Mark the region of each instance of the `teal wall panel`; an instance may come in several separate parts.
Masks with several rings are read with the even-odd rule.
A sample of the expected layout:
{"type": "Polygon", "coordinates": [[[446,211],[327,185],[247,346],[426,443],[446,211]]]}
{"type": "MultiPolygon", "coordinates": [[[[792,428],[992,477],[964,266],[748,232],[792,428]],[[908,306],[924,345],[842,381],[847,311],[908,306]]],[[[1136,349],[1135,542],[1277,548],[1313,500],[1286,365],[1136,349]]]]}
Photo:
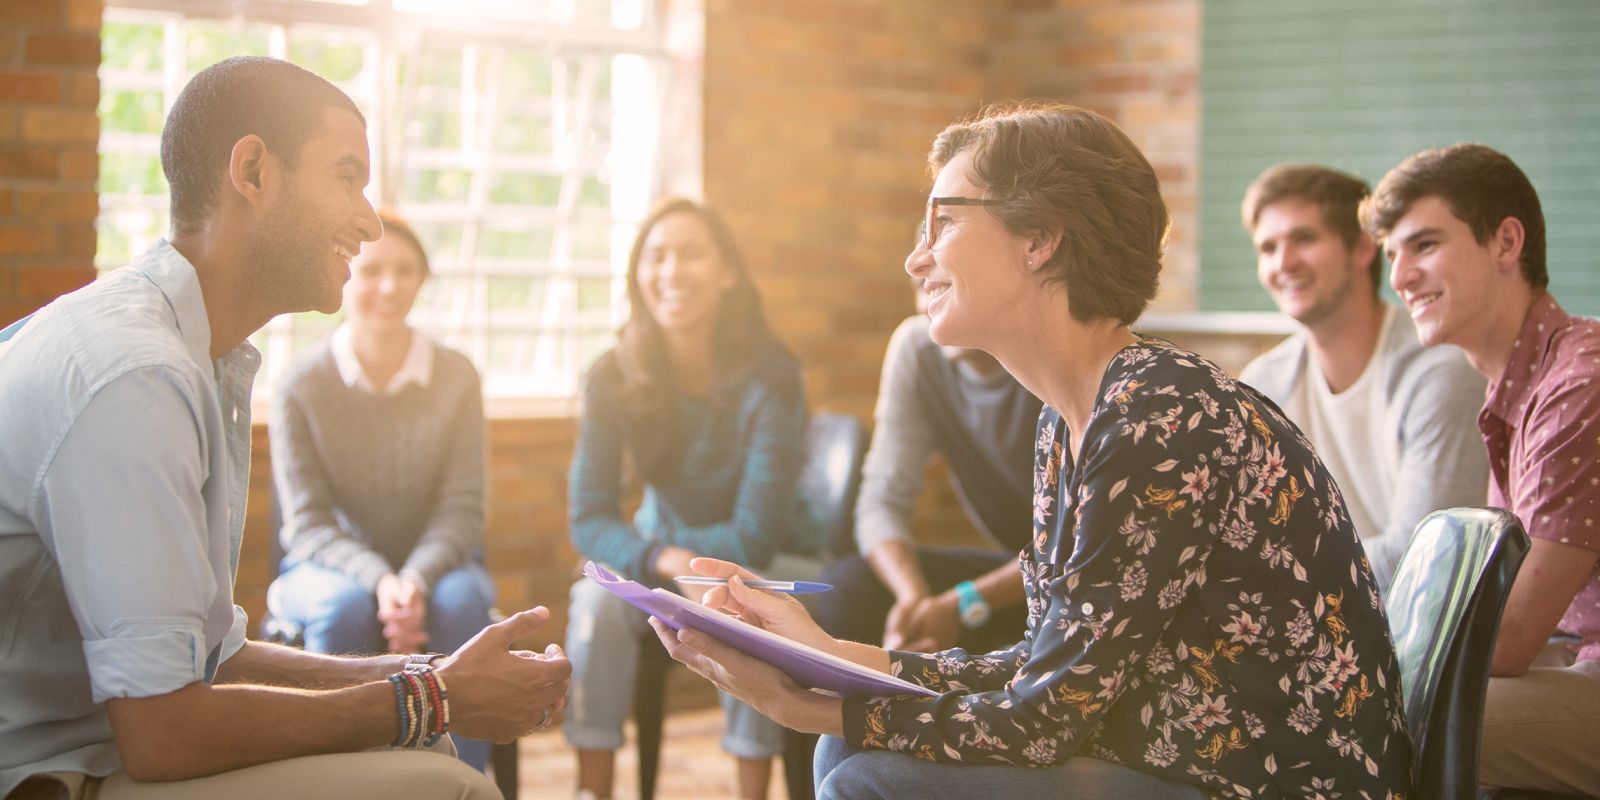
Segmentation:
{"type": "Polygon", "coordinates": [[[1254,279],[1254,258],[1237,210],[1246,186],[1261,170],[1281,161],[1317,161],[1352,172],[1375,184],[1390,167],[1417,150],[1464,141],[1482,142],[1507,153],[1528,173],[1540,194],[1546,215],[1552,288],[1570,312],[1600,314],[1600,0],[1205,0],[1202,31],[1200,210],[1200,309],[1214,311],[1269,310],[1273,307],[1254,279]]]}

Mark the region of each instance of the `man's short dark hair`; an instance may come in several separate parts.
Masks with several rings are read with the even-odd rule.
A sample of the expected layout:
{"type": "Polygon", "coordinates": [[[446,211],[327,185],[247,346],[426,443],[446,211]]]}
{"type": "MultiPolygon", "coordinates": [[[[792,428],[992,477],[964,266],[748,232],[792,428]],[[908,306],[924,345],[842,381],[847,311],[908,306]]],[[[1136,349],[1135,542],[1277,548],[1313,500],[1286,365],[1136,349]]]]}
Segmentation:
{"type": "Polygon", "coordinates": [[[320,127],[322,110],[330,107],[347,110],[366,122],[355,102],[333,84],[306,69],[281,60],[256,56],[238,56],[221,61],[201,71],[184,87],[168,115],[161,137],[161,163],[170,187],[170,208],[173,231],[194,229],[211,209],[216,189],[227,170],[233,146],[244,136],[256,134],[289,171],[295,168],[301,147],[320,127]]]}
{"type": "MultiPolygon", "coordinates": [[[[1241,206],[1242,223],[1247,231],[1253,232],[1264,209],[1285,200],[1297,200],[1318,205],[1324,225],[1339,235],[1347,247],[1353,249],[1363,234],[1358,214],[1359,205],[1370,193],[1370,188],[1363,180],[1347,173],[1316,164],[1281,164],[1264,171],[1248,188],[1241,206]]],[[[1367,266],[1375,293],[1382,281],[1382,259],[1376,249],[1367,266]]]]}
{"type": "Polygon", "coordinates": [[[1525,234],[1520,263],[1524,278],[1533,289],[1545,289],[1548,284],[1545,223],[1539,196],[1527,176],[1509,157],[1483,144],[1463,143],[1444,148],[1424,150],[1406,159],[1384,176],[1373,195],[1360,208],[1363,226],[1376,240],[1387,236],[1410,208],[1424,197],[1441,197],[1454,215],[1469,226],[1480,246],[1486,244],[1507,216],[1520,220],[1525,234]]]}

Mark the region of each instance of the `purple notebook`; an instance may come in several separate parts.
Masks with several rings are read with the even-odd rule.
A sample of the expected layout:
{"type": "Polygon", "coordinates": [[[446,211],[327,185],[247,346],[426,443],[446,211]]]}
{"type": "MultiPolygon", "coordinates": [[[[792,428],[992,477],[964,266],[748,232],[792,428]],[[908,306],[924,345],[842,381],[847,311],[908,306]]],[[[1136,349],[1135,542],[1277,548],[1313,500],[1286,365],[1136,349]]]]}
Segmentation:
{"type": "Polygon", "coordinates": [[[899,695],[907,694],[937,696],[937,692],[857,664],[758,628],[730,615],[706,607],[665,589],[648,589],[636,582],[623,579],[591,561],[584,566],[584,575],[642,611],[661,620],[675,630],[687,626],[704,632],[722,642],[778,668],[802,685],[844,697],[899,695]]]}

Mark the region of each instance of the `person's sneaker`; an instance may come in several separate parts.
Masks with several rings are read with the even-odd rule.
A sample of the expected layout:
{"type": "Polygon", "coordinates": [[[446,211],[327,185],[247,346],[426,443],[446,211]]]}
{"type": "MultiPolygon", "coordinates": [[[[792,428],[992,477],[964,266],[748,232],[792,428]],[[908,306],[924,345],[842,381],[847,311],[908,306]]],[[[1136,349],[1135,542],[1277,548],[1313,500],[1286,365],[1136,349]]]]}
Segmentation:
{"type": "Polygon", "coordinates": [[[606,800],[608,799],[598,797],[592,790],[583,789],[577,792],[575,796],[575,800],[606,800]]]}

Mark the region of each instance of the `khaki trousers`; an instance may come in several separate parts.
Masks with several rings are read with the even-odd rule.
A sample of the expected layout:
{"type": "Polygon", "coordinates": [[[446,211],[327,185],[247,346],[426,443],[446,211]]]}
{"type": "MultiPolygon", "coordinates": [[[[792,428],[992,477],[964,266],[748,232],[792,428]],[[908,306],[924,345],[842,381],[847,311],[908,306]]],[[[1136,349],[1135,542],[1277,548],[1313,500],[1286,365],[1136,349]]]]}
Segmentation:
{"type": "Polygon", "coordinates": [[[1547,645],[1526,674],[1516,677],[1494,677],[1489,680],[1480,764],[1480,783],[1490,786],[1511,787],[1600,797],[1600,660],[1575,663],[1564,642],[1547,645]]]}
{"type": "Polygon", "coordinates": [[[452,756],[436,752],[390,750],[309,756],[268,763],[192,780],[145,783],[133,781],[120,770],[101,780],[81,773],[47,773],[33,776],[7,796],[7,800],[217,800],[283,800],[290,797],[311,800],[398,800],[409,797],[424,800],[498,800],[502,797],[492,781],[452,756]]]}

